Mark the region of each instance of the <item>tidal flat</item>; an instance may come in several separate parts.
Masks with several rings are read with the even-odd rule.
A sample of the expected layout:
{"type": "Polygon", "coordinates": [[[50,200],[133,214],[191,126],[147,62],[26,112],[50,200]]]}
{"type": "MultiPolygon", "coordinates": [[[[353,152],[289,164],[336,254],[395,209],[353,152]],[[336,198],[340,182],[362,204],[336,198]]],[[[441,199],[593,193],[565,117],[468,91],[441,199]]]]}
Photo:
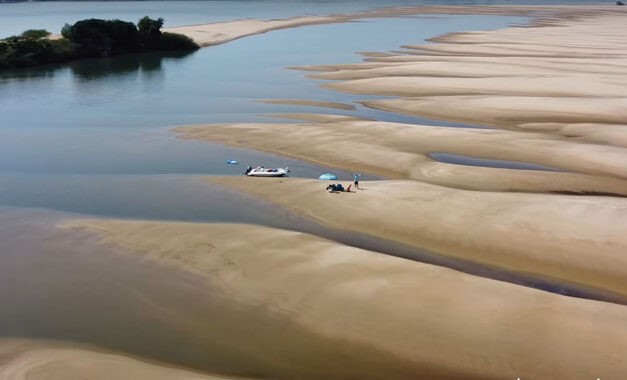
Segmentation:
{"type": "Polygon", "coordinates": [[[0,301],[5,306],[0,318],[0,379],[55,379],[128,377],[154,379],[379,379],[620,378],[627,370],[622,354],[627,350],[624,268],[627,181],[625,131],[626,14],[615,6],[419,6],[379,9],[345,9],[332,14],[291,13],[246,20],[233,17],[174,28],[209,46],[189,57],[142,57],[139,65],[130,57],[2,74],[0,88],[1,129],[0,217],[0,301]],[[292,168],[290,177],[275,179],[241,177],[241,167],[225,164],[225,159],[292,168]],[[317,175],[333,171],[346,186],[356,171],[364,173],[359,189],[331,195],[317,175]],[[35,95],[56,90],[62,91],[44,102],[35,95]],[[24,110],[41,103],[39,114],[24,110]]]}

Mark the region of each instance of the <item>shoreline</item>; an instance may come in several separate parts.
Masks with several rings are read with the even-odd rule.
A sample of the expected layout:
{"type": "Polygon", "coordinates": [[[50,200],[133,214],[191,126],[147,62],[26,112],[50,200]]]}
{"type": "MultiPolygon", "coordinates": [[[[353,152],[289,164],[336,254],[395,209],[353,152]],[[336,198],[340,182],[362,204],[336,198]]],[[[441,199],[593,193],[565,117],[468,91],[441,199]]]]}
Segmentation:
{"type": "MultiPolygon", "coordinates": [[[[626,374],[627,308],[620,304],[566,296],[357,248],[300,232],[248,224],[109,219],[71,215],[47,218],[35,212],[0,230],[9,249],[1,258],[8,326],[22,332],[56,335],[82,343],[48,342],[0,338],[0,380],[24,375],[24,380],[36,379],[38,375],[110,378],[112,370],[141,379],[235,379],[330,379],[428,379],[574,378],[614,378],[626,374]],[[205,371],[201,375],[178,366],[205,371]]],[[[444,14],[537,14],[527,28],[452,34],[434,38],[434,44],[456,44],[462,47],[409,45],[400,53],[367,53],[363,64],[300,67],[313,72],[308,77],[338,81],[324,87],[347,92],[380,94],[399,98],[367,101],[361,104],[400,113],[456,118],[492,125],[494,129],[447,128],[369,120],[345,115],[282,113],[275,116],[299,122],[208,124],[173,128],[176,138],[209,141],[288,156],[336,168],[384,175],[391,180],[360,182],[360,191],[332,194],[324,190],[329,181],[298,178],[211,177],[207,181],[244,194],[337,231],[351,231],[491,267],[627,297],[627,240],[623,226],[627,226],[627,130],[623,124],[621,89],[627,89],[627,64],[618,48],[606,55],[621,55],[602,72],[588,63],[601,61],[575,55],[576,44],[594,44],[593,38],[561,40],[550,28],[610,28],[619,18],[613,8],[558,6],[407,7],[369,11],[353,15],[311,16],[280,20],[244,20],[178,28],[209,46],[256,34],[299,26],[416,14],[416,9],[444,14]],[[464,166],[434,161],[433,152],[541,165],[566,171],[547,171],[464,166]],[[541,56],[559,42],[565,46],[558,56],[541,56]],[[563,78],[547,79],[568,72],[581,81],[574,84],[563,78]],[[519,49],[530,34],[534,48],[519,49]],[[538,96],[554,86],[552,96],[538,96]]],[[[268,99],[273,103],[348,109],[353,104],[304,99],[268,99]]],[[[627,32],[619,40],[627,60],[627,32]]]]}
{"type": "Polygon", "coordinates": [[[217,124],[177,127],[172,130],[179,138],[210,141],[232,146],[250,148],[348,171],[362,171],[394,179],[409,179],[466,190],[553,193],[563,192],[613,194],[627,197],[627,170],[621,163],[622,151],[619,147],[607,150],[595,144],[578,144],[579,152],[566,140],[542,134],[492,129],[478,129],[426,126],[358,119],[342,116],[318,114],[312,115],[293,114],[293,118],[310,120],[302,123],[251,123],[217,124]],[[567,170],[558,172],[457,165],[435,161],[428,155],[434,152],[497,160],[514,161],[567,170]]]}
{"type": "Polygon", "coordinates": [[[129,255],[200,276],[208,281],[206,297],[224,294],[226,301],[244,305],[240,312],[247,315],[246,308],[257,310],[256,329],[278,318],[281,335],[253,334],[242,340],[236,335],[242,327],[224,330],[225,337],[234,334],[232,344],[251,349],[264,346],[263,340],[270,339],[275,343],[257,354],[278,366],[265,376],[309,378],[376,378],[415,379],[416,373],[427,374],[433,379],[465,378],[472,379],[517,376],[540,378],[550,375],[571,376],[612,376],[625,370],[615,363],[627,341],[618,326],[627,318],[627,310],[623,306],[562,296],[469,275],[435,266],[408,261],[334,243],[311,235],[250,225],[196,224],[146,221],[90,220],[71,220],[61,227],[68,233],[84,232],[99,236],[100,244],[119,248],[129,255]],[[296,344],[302,331],[315,336],[308,344],[296,344]],[[589,351],[588,360],[573,363],[568,359],[581,354],[589,351]],[[546,344],[547,334],[551,337],[551,349],[537,351],[546,344]],[[527,348],[526,355],[516,355],[523,347],[527,348]],[[545,327],[548,322],[551,326],[550,333],[545,327]],[[493,365],[483,366],[488,359],[493,365]]]}
{"type": "Polygon", "coordinates": [[[237,123],[189,126],[173,129],[179,138],[210,141],[266,151],[348,170],[368,172],[411,181],[386,181],[368,184],[368,190],[358,195],[364,203],[361,207],[351,198],[339,203],[316,186],[314,181],[288,179],[257,186],[257,182],[236,178],[221,178],[212,180],[268,200],[335,228],[355,230],[453,256],[593,287],[627,295],[621,279],[627,275],[614,273],[627,242],[616,226],[627,224],[621,211],[627,208],[627,151],[622,143],[626,137],[623,128],[612,127],[627,120],[624,115],[627,67],[622,60],[627,54],[627,33],[623,34],[625,14],[578,10],[559,14],[556,19],[545,18],[529,27],[512,27],[493,31],[456,33],[435,44],[407,46],[413,51],[370,57],[363,64],[314,66],[306,68],[317,73],[309,76],[337,81],[323,87],[359,94],[397,96],[393,99],[366,101],[366,105],[400,113],[430,117],[430,109],[442,118],[487,124],[496,129],[464,129],[338,118],[331,115],[293,116],[307,120],[303,123],[237,123]],[[428,155],[435,152],[461,155],[482,159],[507,160],[567,170],[560,172],[455,165],[433,161],[428,155]],[[603,54],[621,57],[607,62],[613,73],[606,73],[603,66],[588,66],[582,75],[582,63],[596,59],[603,54]],[[547,88],[560,86],[562,93],[539,97],[547,88]],[[566,46],[547,58],[542,52],[560,44],[566,46]],[[606,35],[592,33],[601,24],[608,26],[606,35]],[[601,52],[585,48],[599,39],[601,52]],[[497,68],[502,76],[492,77],[491,70],[497,68]],[[495,116],[489,112],[491,106],[500,110],[495,116]],[[467,75],[471,80],[448,79],[467,75]],[[572,54],[583,43],[583,53],[572,54]],[[318,207],[333,201],[333,208],[318,207]],[[468,94],[471,89],[487,93],[468,94]],[[551,81],[557,71],[563,76],[551,81]],[[525,120],[515,119],[524,111],[525,120]],[[509,116],[519,106],[523,110],[509,116]],[[561,114],[562,119],[546,117],[561,114]],[[428,214],[430,223],[421,219],[428,214]],[[271,194],[285,194],[279,199],[271,194]]]}
{"type": "Polygon", "coordinates": [[[351,22],[362,19],[411,16],[420,14],[465,15],[479,14],[490,15],[532,16],[538,12],[550,12],[535,18],[532,25],[538,26],[551,25],[552,15],[559,14],[562,19],[573,19],[584,16],[591,12],[607,13],[614,7],[607,5],[532,5],[527,6],[513,5],[497,5],[487,6],[410,6],[388,7],[352,13],[308,16],[300,16],[284,19],[272,19],[268,20],[252,19],[246,19],[164,28],[164,31],[184,34],[191,38],[202,47],[217,45],[245,37],[278,30],[293,28],[301,26],[351,22]]]}
{"type": "Polygon", "coordinates": [[[365,190],[349,194],[327,194],[321,181],[295,178],[257,180],[248,178],[214,177],[207,180],[249,194],[319,222],[327,227],[362,233],[397,242],[420,249],[510,271],[603,290],[623,297],[627,296],[627,288],[623,280],[627,274],[619,263],[625,260],[622,254],[627,248],[621,226],[627,223],[623,210],[627,209],[627,203],[623,199],[606,197],[478,192],[447,188],[414,181],[372,181],[364,183],[365,190]],[[580,219],[580,215],[587,215],[585,220],[580,219]],[[274,194],[283,194],[278,199],[274,194]]]}

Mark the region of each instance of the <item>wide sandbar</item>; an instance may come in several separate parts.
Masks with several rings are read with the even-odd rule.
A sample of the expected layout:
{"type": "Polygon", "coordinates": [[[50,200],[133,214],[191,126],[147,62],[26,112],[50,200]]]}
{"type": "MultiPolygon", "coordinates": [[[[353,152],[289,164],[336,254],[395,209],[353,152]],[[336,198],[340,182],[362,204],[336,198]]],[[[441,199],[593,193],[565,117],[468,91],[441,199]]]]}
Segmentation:
{"type": "MultiPolygon", "coordinates": [[[[246,307],[254,309],[254,329],[238,325],[221,329],[222,339],[231,339],[232,346],[254,354],[262,362],[272,363],[280,378],[324,379],[414,379],[421,377],[432,379],[570,378],[575,379],[620,377],[627,369],[622,357],[627,347],[627,332],[622,328],[627,322],[627,310],[623,306],[561,296],[341,245],[305,234],[256,226],[104,220],[75,220],[64,226],[70,229],[91,232],[101,237],[102,244],[111,245],[150,262],[183,270],[206,279],[207,285],[203,298],[218,297],[240,305],[240,313],[246,314],[246,307]],[[298,330],[310,333],[304,341],[296,334],[298,330]],[[283,329],[266,329],[267,325],[284,325],[283,329]]],[[[363,194],[344,194],[357,198],[363,194]]],[[[212,320],[204,321],[209,329],[212,320]]]]}
{"type": "Polygon", "coordinates": [[[273,19],[269,20],[253,19],[245,19],[167,28],[167,31],[186,35],[202,46],[209,46],[228,42],[240,38],[272,31],[310,25],[348,22],[361,19],[372,18],[411,16],[418,14],[481,14],[504,15],[517,15],[521,16],[534,14],[534,12],[541,12],[546,15],[551,14],[559,14],[563,17],[575,17],[583,11],[590,12],[608,12],[607,7],[583,6],[575,7],[553,6],[486,6],[482,7],[466,6],[408,6],[406,7],[398,7],[382,8],[346,14],[318,15],[302,16],[285,19],[273,19]]]}
{"type": "Polygon", "coordinates": [[[119,353],[106,352],[95,348],[66,343],[12,338],[0,338],[0,380],[78,380],[82,379],[97,380],[122,379],[153,380],[227,380],[236,378],[208,375],[164,366],[139,360],[119,353]]]}
{"type": "Polygon", "coordinates": [[[613,194],[627,195],[627,151],[621,147],[605,146],[582,139],[575,140],[538,132],[534,133],[491,129],[448,128],[366,120],[353,120],[315,115],[310,123],[246,123],[201,125],[175,128],[181,138],[213,141],[229,145],[242,146],[284,155],[342,169],[369,172],[393,178],[405,178],[465,189],[495,191],[558,192],[613,194]],[[427,156],[435,151],[474,157],[525,162],[563,169],[569,172],[518,170],[456,165],[436,162],[427,156]]]}
{"type": "Polygon", "coordinates": [[[621,198],[509,193],[496,193],[459,190],[412,181],[375,181],[359,184],[365,189],[350,193],[331,194],[324,190],[326,183],[316,180],[292,178],[284,179],[262,179],[231,177],[215,177],[210,180],[260,197],[334,228],[360,232],[476,262],[605,290],[626,296],[627,284],[624,280],[627,275],[627,240],[624,229],[627,224],[627,200],[621,198]]]}

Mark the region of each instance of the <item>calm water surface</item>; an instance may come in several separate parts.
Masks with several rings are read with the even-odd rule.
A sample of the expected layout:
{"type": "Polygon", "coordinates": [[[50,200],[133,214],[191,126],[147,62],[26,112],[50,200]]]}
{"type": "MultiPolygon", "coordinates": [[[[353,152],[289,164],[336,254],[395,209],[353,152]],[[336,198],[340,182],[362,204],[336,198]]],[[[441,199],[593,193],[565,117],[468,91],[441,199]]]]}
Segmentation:
{"type": "Polygon", "coordinates": [[[0,37],[16,34],[31,28],[42,28],[58,34],[65,23],[72,23],[79,20],[93,17],[112,19],[118,18],[130,21],[135,21],[146,15],[153,17],[165,17],[167,27],[196,24],[244,18],[283,18],[304,15],[321,15],[335,13],[346,13],[382,7],[410,5],[483,5],[506,4],[581,4],[615,3],[608,0],[592,1],[584,0],[427,0],[254,0],[207,0],[203,1],[152,1],[130,2],[121,1],[93,2],[29,2],[0,4],[0,37]]]}
{"type": "MultiPolygon", "coordinates": [[[[337,93],[319,88],[317,82],[304,78],[303,73],[284,69],[288,66],[361,61],[355,51],[386,51],[452,31],[497,28],[524,21],[520,18],[487,16],[439,16],[368,20],[347,24],[311,26],[250,37],[183,56],[145,55],[81,61],[65,65],[0,73],[0,304],[5,305],[0,317],[0,336],[51,338],[84,342],[189,367],[245,375],[272,375],[272,369],[224,340],[224,332],[244,341],[264,330],[270,334],[263,346],[307,347],[315,337],[287,334],[285,321],[265,321],[261,330],[258,310],[225,302],[211,293],[204,282],[183,273],[177,273],[121,255],[97,244],[93,237],[66,233],[53,226],[72,215],[34,209],[41,208],[104,216],[205,221],[246,222],[305,231],[347,243],[488,276],[495,273],[425,253],[362,236],[330,230],[253,199],[204,182],[202,175],[240,175],[243,166],[228,166],[224,160],[231,157],[245,164],[288,165],[295,176],[314,177],[330,169],[271,155],[208,143],[176,139],[168,127],[192,123],[270,121],[264,114],[284,112],[329,112],[318,108],[254,103],[261,98],[303,98],[351,103],[368,97],[337,93]],[[296,341],[277,342],[292,335],[296,341]]],[[[0,4],[0,37],[34,27],[57,31],[63,23],[91,17],[135,20],[145,15],[165,17],[169,26],[251,17],[270,18],[361,10],[383,5],[498,3],[491,1],[269,1],[63,2],[0,4]]],[[[331,111],[383,120],[414,122],[425,121],[359,107],[352,111],[331,111]]],[[[527,283],[527,279],[504,274],[502,279],[557,291],[550,283],[527,283]]],[[[565,290],[567,294],[587,296],[576,289],[565,290]]],[[[351,174],[336,171],[347,181],[351,174]]]]}
{"type": "MultiPolygon", "coordinates": [[[[176,191],[162,193],[157,197],[134,190],[138,188],[171,187],[173,179],[158,176],[165,174],[240,174],[242,168],[225,165],[226,158],[238,159],[244,165],[290,166],[293,176],[316,177],[329,169],[266,154],[201,142],[179,140],[167,129],[171,126],[198,123],[272,121],[265,114],[287,112],[332,112],[384,120],[413,122],[421,120],[360,107],[353,111],[327,110],[313,107],[264,104],[254,101],[265,98],[302,98],[350,103],[372,97],[338,93],[318,87],[318,82],[305,78],[303,72],[284,69],[288,66],[362,61],[356,51],[383,51],[396,49],[403,44],[419,43],[430,37],[457,30],[474,30],[503,27],[524,21],[520,17],[475,16],[436,16],[393,19],[376,19],[344,24],[310,26],[249,37],[182,56],[167,56],[155,54],[80,61],[65,65],[4,72],[0,78],[0,204],[24,207],[39,207],[112,216],[131,216],[129,210],[137,210],[137,217],[151,215],[150,210],[170,195],[172,204],[181,204],[176,191]],[[128,207],[134,201],[145,208],[128,207]],[[138,176],[129,181],[130,174],[138,176]]],[[[187,197],[188,203],[175,212],[176,217],[196,219],[193,197],[187,197]],[[180,210],[191,210],[187,215],[180,210]]],[[[177,6],[190,12],[205,3],[177,2],[177,6]]],[[[114,3],[111,7],[127,7],[131,13],[139,3],[114,3]]],[[[341,179],[350,180],[350,173],[339,172],[341,179]]],[[[106,14],[94,12],[93,17],[110,17],[106,14]]],[[[181,181],[180,187],[191,186],[189,181],[181,181]]],[[[187,24],[195,22],[192,18],[181,21],[187,24]]],[[[223,212],[207,214],[226,216],[223,212]]],[[[96,9],[104,4],[93,3],[96,9]]],[[[170,3],[155,3],[159,7],[170,3]]]]}

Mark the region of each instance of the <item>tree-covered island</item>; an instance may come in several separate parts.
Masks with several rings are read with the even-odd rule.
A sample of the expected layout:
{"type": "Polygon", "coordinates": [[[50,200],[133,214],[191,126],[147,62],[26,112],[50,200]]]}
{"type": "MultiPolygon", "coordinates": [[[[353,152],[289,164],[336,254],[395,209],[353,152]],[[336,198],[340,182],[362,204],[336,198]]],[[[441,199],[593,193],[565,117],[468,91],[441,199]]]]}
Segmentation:
{"type": "Polygon", "coordinates": [[[96,57],[108,57],[123,54],[156,51],[195,50],[200,47],[191,39],[184,35],[160,31],[164,21],[161,17],[155,20],[145,16],[136,25],[131,22],[116,20],[89,19],[76,22],[72,25],[66,24],[62,29],[60,37],[52,36],[47,30],[28,30],[18,36],[13,36],[0,40],[0,69],[25,67],[53,63],[64,62],[81,58],[96,57]]]}

